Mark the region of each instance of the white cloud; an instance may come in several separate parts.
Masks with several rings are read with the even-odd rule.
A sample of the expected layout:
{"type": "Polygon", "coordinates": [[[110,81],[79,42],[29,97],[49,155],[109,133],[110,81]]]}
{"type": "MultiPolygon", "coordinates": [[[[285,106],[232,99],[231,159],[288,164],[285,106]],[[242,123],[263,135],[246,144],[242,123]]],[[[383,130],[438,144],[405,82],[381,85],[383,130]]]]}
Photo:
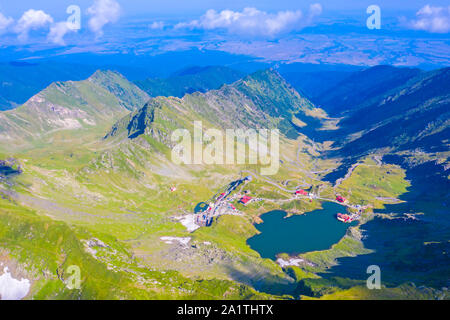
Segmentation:
{"type": "Polygon", "coordinates": [[[149,28],[153,30],[162,30],[165,26],[164,22],[162,21],[158,21],[153,22],[153,23],[149,25],[149,28]]]}
{"type": "Polygon", "coordinates": [[[119,19],[121,8],[118,2],[114,0],[95,0],[94,4],[88,8],[88,14],[92,16],[89,21],[89,26],[92,31],[98,36],[96,37],[103,35],[103,28],[106,24],[115,22],[119,19]]]}
{"type": "Polygon", "coordinates": [[[408,23],[409,27],[416,30],[422,30],[434,33],[448,33],[450,30],[450,6],[446,7],[436,7],[427,5],[422,8],[416,13],[417,19],[413,20],[408,23]]]}
{"type": "Polygon", "coordinates": [[[50,31],[47,37],[48,41],[57,44],[64,46],[65,44],[64,37],[68,32],[72,32],[77,31],[72,28],[68,22],[64,21],[65,22],[60,22],[56,23],[51,26],[50,31]]]}
{"type": "Polygon", "coordinates": [[[313,18],[321,14],[323,9],[322,10],[322,5],[318,3],[316,3],[311,5],[310,6],[310,13],[309,13],[311,18],[313,18]]]}
{"type": "Polygon", "coordinates": [[[31,30],[35,30],[46,27],[53,22],[53,18],[42,10],[38,10],[30,9],[25,12],[22,16],[17,23],[15,27],[15,31],[19,34],[19,39],[24,40],[28,39],[28,35],[31,30]]]}
{"type": "Polygon", "coordinates": [[[4,16],[0,11],[0,34],[2,34],[13,24],[14,20],[13,18],[4,16]]]}
{"type": "Polygon", "coordinates": [[[186,23],[178,23],[175,28],[179,28],[202,29],[206,30],[223,29],[231,33],[261,36],[273,36],[282,33],[300,29],[312,23],[313,18],[321,14],[323,7],[319,4],[310,5],[309,14],[305,17],[301,10],[293,11],[280,11],[275,14],[268,13],[254,8],[245,8],[242,12],[238,12],[230,10],[225,10],[218,12],[214,10],[209,10],[202,16],[198,20],[194,20],[186,23]]]}

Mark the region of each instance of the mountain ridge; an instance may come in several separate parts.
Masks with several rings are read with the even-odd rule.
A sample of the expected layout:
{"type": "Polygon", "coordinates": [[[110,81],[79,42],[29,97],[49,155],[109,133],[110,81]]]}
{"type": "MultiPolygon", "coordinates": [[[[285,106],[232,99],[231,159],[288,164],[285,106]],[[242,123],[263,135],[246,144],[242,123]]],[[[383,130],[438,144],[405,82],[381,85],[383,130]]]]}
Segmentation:
{"type": "Polygon", "coordinates": [[[396,90],[376,101],[356,111],[339,123],[344,133],[353,135],[358,133],[359,137],[346,143],[341,143],[343,154],[350,154],[354,152],[364,153],[365,148],[366,153],[375,148],[390,147],[396,149],[414,148],[420,146],[430,150],[430,147],[436,147],[449,138],[448,134],[450,113],[450,67],[424,73],[408,81],[396,90]],[[437,140],[432,144],[420,143],[421,140],[433,136],[437,140]]]}
{"type": "MultiPolygon", "coordinates": [[[[256,72],[228,85],[223,85],[220,89],[210,90],[204,93],[197,92],[185,95],[181,98],[169,97],[160,97],[152,98],[143,108],[132,113],[119,120],[105,136],[106,139],[128,131],[128,138],[134,138],[145,132],[145,127],[150,127],[155,119],[155,114],[147,115],[148,111],[163,110],[166,117],[175,111],[171,119],[165,119],[172,122],[171,127],[175,124],[180,128],[190,127],[194,119],[201,119],[209,126],[215,126],[223,129],[230,128],[278,128],[285,133],[295,128],[291,123],[292,118],[299,117],[299,114],[306,113],[315,117],[323,117],[322,113],[315,109],[313,104],[307,99],[303,97],[284,80],[278,72],[271,69],[256,72]],[[141,119],[139,130],[135,125],[140,122],[136,119],[141,119]]],[[[168,135],[169,130],[165,130],[168,135]]],[[[161,119],[161,111],[159,115],[161,119]]]]}
{"type": "Polygon", "coordinates": [[[119,118],[130,110],[139,108],[149,99],[148,95],[116,72],[98,70],[86,80],[78,81],[53,82],[46,88],[31,98],[24,104],[18,108],[0,113],[0,140],[7,141],[21,141],[24,145],[33,140],[41,138],[56,131],[89,128],[102,127],[119,118]]]}
{"type": "Polygon", "coordinates": [[[227,67],[218,66],[194,67],[188,67],[173,73],[167,78],[150,78],[143,80],[134,81],[134,83],[152,97],[163,96],[172,96],[181,98],[186,94],[197,92],[205,92],[209,90],[218,89],[225,84],[230,84],[240,79],[245,75],[244,73],[227,67]]]}
{"type": "Polygon", "coordinates": [[[421,69],[413,68],[402,68],[385,65],[378,65],[353,73],[330,89],[314,99],[317,105],[322,106],[330,115],[337,116],[343,113],[349,113],[356,109],[367,100],[374,99],[379,96],[402,85],[422,73],[421,69]]]}

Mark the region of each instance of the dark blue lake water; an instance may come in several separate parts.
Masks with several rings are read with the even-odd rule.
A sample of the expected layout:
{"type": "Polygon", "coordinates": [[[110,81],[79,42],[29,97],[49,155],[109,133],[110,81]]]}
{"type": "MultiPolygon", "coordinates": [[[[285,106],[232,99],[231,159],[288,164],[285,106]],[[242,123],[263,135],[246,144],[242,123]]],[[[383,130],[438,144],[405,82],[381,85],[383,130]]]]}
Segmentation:
{"type": "Polygon", "coordinates": [[[247,241],[251,248],[259,252],[263,258],[268,258],[275,259],[276,255],[280,253],[297,254],[319,250],[324,250],[329,248],[340,240],[344,236],[349,225],[341,222],[336,219],[337,212],[346,213],[346,208],[335,203],[329,202],[323,202],[323,209],[316,210],[300,215],[296,215],[285,219],[286,212],[279,210],[266,213],[261,216],[263,223],[255,226],[261,233],[251,238],[247,241]]]}

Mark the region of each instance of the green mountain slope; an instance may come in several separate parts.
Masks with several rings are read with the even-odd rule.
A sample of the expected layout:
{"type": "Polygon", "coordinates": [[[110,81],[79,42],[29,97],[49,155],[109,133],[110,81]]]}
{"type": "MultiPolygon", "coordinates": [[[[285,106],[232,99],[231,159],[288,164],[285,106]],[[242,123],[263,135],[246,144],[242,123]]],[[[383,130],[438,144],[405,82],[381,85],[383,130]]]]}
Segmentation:
{"type": "Polygon", "coordinates": [[[14,108],[23,104],[29,99],[52,83],[57,81],[80,80],[85,79],[95,71],[95,67],[86,65],[77,65],[65,63],[51,62],[30,63],[24,62],[11,62],[7,63],[0,63],[0,111],[14,108]]]}
{"type": "Polygon", "coordinates": [[[344,65],[329,65],[317,64],[295,63],[286,63],[278,66],[277,69],[284,78],[299,92],[306,95],[310,99],[315,102],[317,98],[349,77],[353,74],[363,69],[363,67],[344,65]]]}
{"type": "Polygon", "coordinates": [[[268,299],[269,295],[259,293],[247,286],[223,280],[193,280],[182,276],[176,271],[158,271],[142,267],[130,252],[130,248],[107,234],[94,234],[86,228],[70,226],[66,223],[42,216],[31,210],[16,203],[3,195],[0,199],[0,260],[15,269],[17,263],[25,267],[18,269],[22,276],[33,280],[33,286],[28,296],[37,299],[154,299],[222,299],[225,295],[229,299],[268,299]],[[78,289],[70,288],[71,266],[77,266],[80,271],[81,283],[78,289]]]}
{"type": "Polygon", "coordinates": [[[180,99],[172,97],[160,97],[154,98],[143,108],[128,115],[115,124],[106,137],[118,136],[126,136],[131,139],[149,131],[162,133],[167,137],[173,129],[191,127],[194,120],[201,120],[205,122],[205,126],[225,129],[230,128],[278,128],[286,135],[292,134],[296,136],[294,128],[291,122],[294,118],[302,118],[306,124],[309,118],[323,118],[323,111],[314,108],[313,104],[308,100],[300,95],[274,70],[267,70],[257,72],[230,85],[225,85],[217,90],[212,90],[205,93],[198,93],[188,94],[180,99]]]}
{"type": "Polygon", "coordinates": [[[245,75],[242,72],[234,70],[230,68],[219,66],[211,66],[207,67],[192,67],[181,70],[164,79],[158,78],[147,78],[149,79],[135,81],[136,85],[153,97],[162,96],[172,96],[180,98],[186,94],[197,92],[205,92],[212,89],[216,89],[225,84],[229,84],[240,79],[245,75]]]}
{"type": "Polygon", "coordinates": [[[355,109],[357,109],[368,100],[374,99],[379,96],[402,85],[410,79],[420,74],[422,71],[418,69],[402,68],[398,68],[390,66],[381,65],[351,74],[350,76],[339,83],[335,86],[322,93],[314,99],[315,103],[320,106],[328,113],[333,116],[343,113],[348,113],[355,109]]]}
{"type": "Polygon", "coordinates": [[[87,131],[83,129],[101,130],[131,110],[139,108],[149,99],[148,95],[117,73],[109,71],[98,71],[86,80],[78,81],[58,82],[54,83],[30,99],[23,105],[15,109],[0,113],[0,140],[4,143],[14,141],[17,145],[28,143],[34,140],[43,138],[47,135],[63,130],[80,130],[80,134],[87,131]]]}
{"type": "Polygon", "coordinates": [[[374,149],[385,148],[392,150],[400,150],[420,148],[429,151],[444,151],[449,149],[450,129],[450,67],[425,73],[409,81],[401,87],[371,104],[357,111],[349,117],[342,120],[339,124],[343,133],[351,134],[352,140],[347,143],[341,143],[343,147],[340,152],[347,155],[355,155],[367,153],[374,149]]]}

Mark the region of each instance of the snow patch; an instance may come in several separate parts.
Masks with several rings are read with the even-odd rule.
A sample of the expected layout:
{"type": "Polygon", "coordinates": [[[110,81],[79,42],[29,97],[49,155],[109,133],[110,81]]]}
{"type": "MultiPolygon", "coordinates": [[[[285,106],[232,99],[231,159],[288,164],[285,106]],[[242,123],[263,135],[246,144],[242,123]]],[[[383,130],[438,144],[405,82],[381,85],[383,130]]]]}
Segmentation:
{"type": "Polygon", "coordinates": [[[0,300],[19,300],[24,298],[28,293],[31,285],[29,280],[23,278],[20,280],[14,279],[9,272],[8,266],[3,269],[4,274],[0,276],[0,300]]]}
{"type": "Polygon", "coordinates": [[[283,268],[289,266],[299,266],[301,262],[305,261],[304,260],[300,258],[291,258],[287,260],[281,259],[283,258],[279,258],[275,261],[283,268]]]}
{"type": "Polygon", "coordinates": [[[181,244],[186,245],[190,242],[191,238],[189,237],[176,237],[164,236],[159,238],[167,244],[173,244],[174,242],[178,242],[181,244]]]}
{"type": "Polygon", "coordinates": [[[48,121],[53,124],[57,127],[60,127],[66,129],[77,129],[82,127],[78,120],[70,118],[66,118],[64,119],[60,119],[52,120],[48,121]]]}
{"type": "Polygon", "coordinates": [[[176,220],[180,221],[181,224],[186,227],[186,229],[190,232],[192,232],[201,227],[195,223],[195,216],[194,214],[190,214],[185,216],[179,217],[175,217],[176,220]]]}
{"type": "Polygon", "coordinates": [[[96,125],[96,122],[90,119],[85,119],[87,118],[81,120],[85,121],[83,122],[89,125],[94,126],[96,125]]]}

